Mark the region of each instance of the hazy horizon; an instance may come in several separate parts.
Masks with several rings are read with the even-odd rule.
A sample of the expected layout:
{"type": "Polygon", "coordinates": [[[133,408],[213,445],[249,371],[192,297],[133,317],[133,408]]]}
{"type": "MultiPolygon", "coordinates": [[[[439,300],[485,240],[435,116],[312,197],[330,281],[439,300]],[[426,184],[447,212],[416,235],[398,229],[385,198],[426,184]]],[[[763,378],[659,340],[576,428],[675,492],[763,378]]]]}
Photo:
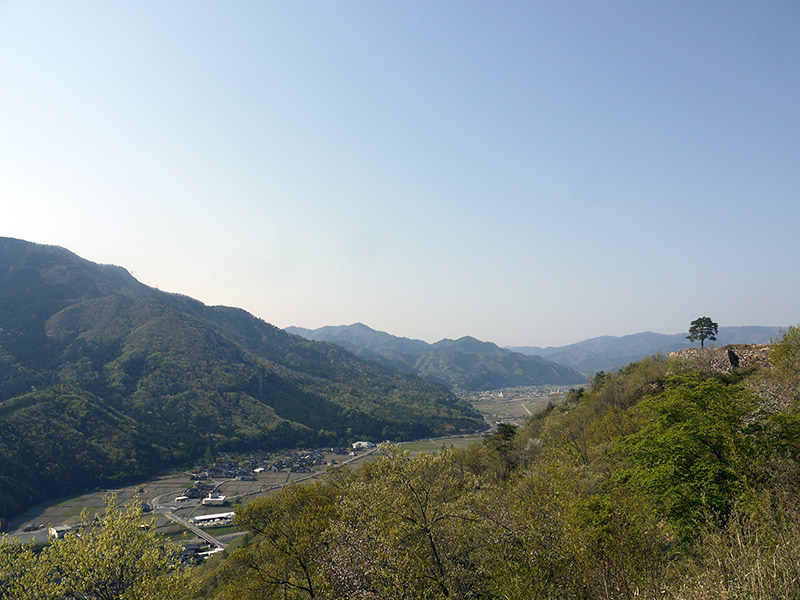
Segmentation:
{"type": "MultiPolygon", "coordinates": [[[[618,335],[604,334],[587,338],[581,338],[565,344],[541,346],[534,344],[505,344],[507,345],[496,344],[502,347],[512,348],[519,347],[538,347],[542,348],[567,346],[577,343],[602,338],[619,338],[632,335],[645,334],[652,334],[670,336],[688,334],[688,325],[685,332],[661,332],[649,330],[645,330],[618,335]]],[[[370,326],[368,323],[356,322],[355,323],[331,324],[322,327],[348,327],[360,324],[380,332],[387,333],[396,337],[403,337],[408,338],[408,336],[404,336],[388,331],[380,330],[370,326]]],[[[721,325],[719,329],[729,328],[746,327],[785,328],[785,325],[770,325],[753,324],[749,325],[721,325]]],[[[445,339],[455,340],[465,337],[476,337],[467,333],[453,338],[443,338],[435,340],[420,340],[432,344],[445,339]]],[[[287,326],[283,329],[294,327],[305,329],[312,331],[320,328],[309,328],[297,325],[287,326]]],[[[498,343],[490,339],[483,339],[476,338],[480,341],[498,343]]],[[[687,348],[693,344],[687,340],[687,348]]],[[[422,339],[420,338],[410,338],[413,339],[422,339]]]]}
{"type": "Polygon", "coordinates": [[[122,266],[145,284],[214,304],[240,307],[279,327],[360,323],[399,336],[434,342],[468,335],[504,346],[561,346],[604,335],[621,336],[646,331],[675,334],[705,314],[722,326],[797,325],[800,290],[800,177],[800,4],[782,1],[758,5],[742,1],[648,3],[620,2],[376,4],[362,1],[331,4],[124,2],[0,2],[0,161],[1,235],[64,247],[91,261],[122,266]]]}

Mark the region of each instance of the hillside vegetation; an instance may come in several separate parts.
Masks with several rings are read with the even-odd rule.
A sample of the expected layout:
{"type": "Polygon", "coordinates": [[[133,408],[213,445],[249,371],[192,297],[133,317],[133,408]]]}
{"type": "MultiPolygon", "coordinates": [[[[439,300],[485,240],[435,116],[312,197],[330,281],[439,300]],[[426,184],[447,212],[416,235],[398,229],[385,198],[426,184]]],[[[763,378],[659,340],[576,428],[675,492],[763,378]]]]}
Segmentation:
{"type": "Polygon", "coordinates": [[[495,599],[587,599],[656,598],[689,599],[800,598],[800,329],[790,328],[771,352],[773,366],[717,372],[704,361],[648,358],[614,373],[599,373],[587,389],[576,389],[519,428],[504,424],[482,444],[412,457],[395,446],[385,446],[380,460],[314,485],[289,487],[274,495],[248,504],[236,514],[238,523],[252,532],[243,545],[206,565],[200,570],[206,598],[247,600],[253,598],[495,599]]]}
{"type": "Polygon", "coordinates": [[[304,340],[279,329],[239,309],[207,306],[184,296],[167,294],[141,284],[120,267],[93,264],[61,249],[0,237],[0,508],[4,516],[12,516],[33,502],[90,487],[110,485],[200,456],[209,446],[216,450],[271,449],[284,447],[342,445],[356,438],[401,440],[483,429],[480,414],[439,385],[367,362],[337,346],[304,340]]]}

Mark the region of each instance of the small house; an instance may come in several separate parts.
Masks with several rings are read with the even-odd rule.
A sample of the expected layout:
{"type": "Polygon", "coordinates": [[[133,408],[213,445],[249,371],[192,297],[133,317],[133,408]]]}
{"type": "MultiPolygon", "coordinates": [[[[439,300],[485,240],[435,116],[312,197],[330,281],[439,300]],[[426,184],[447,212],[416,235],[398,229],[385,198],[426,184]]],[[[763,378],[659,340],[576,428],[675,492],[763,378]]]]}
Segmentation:
{"type": "Polygon", "coordinates": [[[57,539],[61,539],[65,537],[69,533],[72,531],[72,527],[68,525],[53,526],[51,525],[48,529],[48,534],[50,538],[57,539]]]}

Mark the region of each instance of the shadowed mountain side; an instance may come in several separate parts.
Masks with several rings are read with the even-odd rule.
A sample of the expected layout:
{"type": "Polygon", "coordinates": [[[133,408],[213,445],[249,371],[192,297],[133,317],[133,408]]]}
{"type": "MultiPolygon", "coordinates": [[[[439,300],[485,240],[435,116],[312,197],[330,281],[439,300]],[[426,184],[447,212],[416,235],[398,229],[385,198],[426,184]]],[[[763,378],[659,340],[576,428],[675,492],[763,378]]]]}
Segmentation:
{"type": "Polygon", "coordinates": [[[329,326],[314,330],[290,327],[286,331],[312,339],[338,344],[366,359],[407,372],[413,373],[456,389],[469,390],[485,390],[509,387],[551,384],[578,384],[585,382],[585,377],[572,369],[540,357],[531,357],[504,349],[490,342],[483,342],[468,336],[456,340],[444,339],[434,344],[392,336],[387,333],[374,330],[360,323],[347,326],[329,326]]]}
{"type": "Polygon", "coordinates": [[[0,516],[9,516],[44,498],[141,476],[200,455],[209,446],[216,450],[274,449],[279,447],[341,445],[358,438],[399,440],[482,429],[485,423],[477,412],[440,385],[365,361],[340,347],[295,337],[237,308],[210,307],[185,296],[164,293],[141,284],[122,268],[93,264],[64,249],[0,237],[0,456],[4,464],[0,473],[0,516]]]}

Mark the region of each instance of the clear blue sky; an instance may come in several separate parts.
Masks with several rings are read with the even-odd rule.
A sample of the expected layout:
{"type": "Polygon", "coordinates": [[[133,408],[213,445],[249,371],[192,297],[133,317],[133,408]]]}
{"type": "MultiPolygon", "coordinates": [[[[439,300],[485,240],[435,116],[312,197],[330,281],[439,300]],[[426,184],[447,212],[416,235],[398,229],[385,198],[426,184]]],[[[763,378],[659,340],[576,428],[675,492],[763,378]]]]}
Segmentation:
{"type": "Polygon", "coordinates": [[[361,321],[377,329],[429,341],[470,335],[504,345],[561,345],[600,335],[685,331],[692,319],[706,314],[722,325],[788,325],[800,323],[800,13],[799,1],[539,2],[184,2],[0,1],[0,235],[63,246],[90,260],[124,266],[143,283],[212,303],[239,306],[278,326],[316,327],[361,321]]]}

